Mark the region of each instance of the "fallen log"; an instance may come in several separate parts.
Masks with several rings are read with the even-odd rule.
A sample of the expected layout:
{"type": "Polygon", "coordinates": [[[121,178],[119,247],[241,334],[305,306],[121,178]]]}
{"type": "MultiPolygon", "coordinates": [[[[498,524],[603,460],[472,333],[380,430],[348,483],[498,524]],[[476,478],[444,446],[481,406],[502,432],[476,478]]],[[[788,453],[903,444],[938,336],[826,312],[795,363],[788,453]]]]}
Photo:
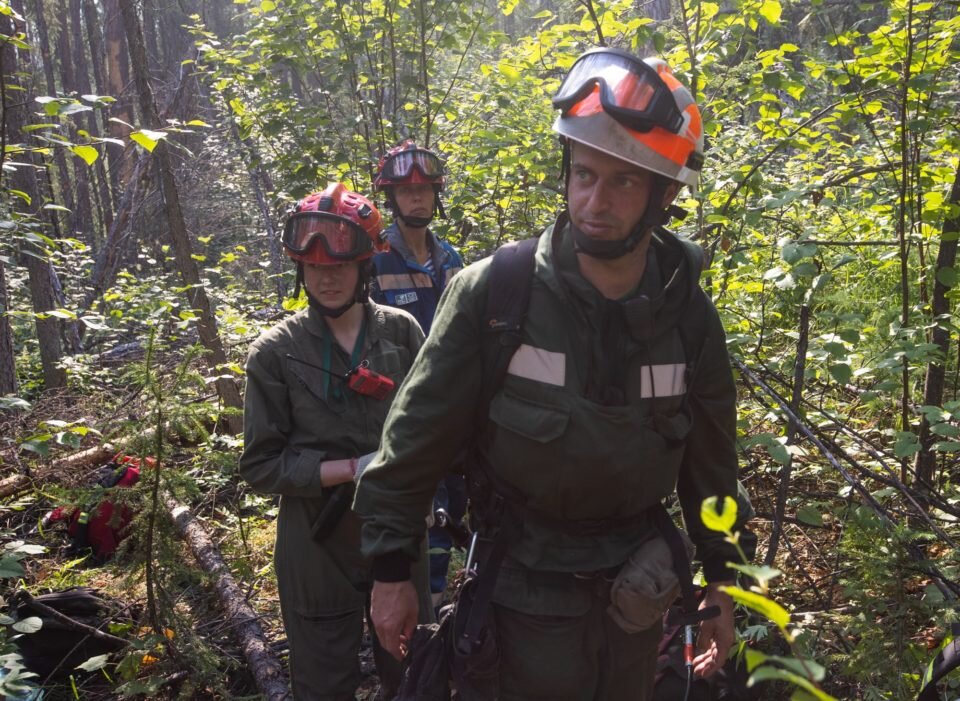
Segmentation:
{"type": "Polygon", "coordinates": [[[92,467],[107,461],[116,453],[117,447],[107,443],[76,453],[55,461],[47,468],[37,470],[35,475],[18,474],[12,475],[0,481],[0,499],[28,490],[35,483],[42,483],[48,480],[51,475],[74,471],[86,467],[92,467]]]}
{"type": "Polygon", "coordinates": [[[238,638],[245,657],[260,692],[267,701],[281,701],[291,698],[287,677],[263,630],[256,613],[248,603],[243,593],[237,584],[218,549],[189,508],[171,497],[165,503],[177,528],[188,544],[203,570],[213,576],[216,590],[222,606],[238,638]]]}

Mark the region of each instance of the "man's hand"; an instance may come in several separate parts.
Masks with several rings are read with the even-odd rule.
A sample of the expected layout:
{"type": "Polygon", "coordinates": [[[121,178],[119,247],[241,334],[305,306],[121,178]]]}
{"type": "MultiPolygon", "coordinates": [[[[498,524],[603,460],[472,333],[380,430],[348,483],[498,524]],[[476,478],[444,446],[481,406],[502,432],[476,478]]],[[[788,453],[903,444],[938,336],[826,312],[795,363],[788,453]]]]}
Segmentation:
{"type": "Polygon", "coordinates": [[[700,624],[700,632],[696,648],[701,653],[694,658],[694,670],[697,676],[704,677],[710,676],[721,668],[726,661],[735,639],[733,610],[734,606],[732,598],[718,588],[722,586],[732,586],[734,582],[716,582],[707,586],[700,608],[717,605],[720,609],[719,615],[700,624]]]}
{"type": "Polygon", "coordinates": [[[416,591],[411,580],[397,582],[386,582],[374,581],[371,596],[371,617],[381,646],[398,660],[402,660],[406,652],[406,643],[410,638],[416,625],[418,616],[418,601],[416,591]]]}

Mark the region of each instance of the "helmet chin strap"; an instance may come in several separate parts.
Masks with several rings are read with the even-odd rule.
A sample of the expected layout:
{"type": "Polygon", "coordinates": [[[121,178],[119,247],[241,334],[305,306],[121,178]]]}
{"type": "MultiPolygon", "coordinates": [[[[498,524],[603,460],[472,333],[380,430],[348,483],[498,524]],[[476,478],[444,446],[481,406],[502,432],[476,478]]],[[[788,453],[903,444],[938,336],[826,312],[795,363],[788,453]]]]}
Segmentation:
{"type": "Polygon", "coordinates": [[[398,217],[403,223],[412,228],[425,228],[431,223],[435,216],[439,213],[441,219],[447,219],[440,197],[440,194],[435,185],[434,192],[434,208],[429,217],[416,217],[404,215],[395,200],[392,187],[387,192],[387,202],[396,217],[398,217]]]}
{"type": "Polygon", "coordinates": [[[576,251],[595,258],[610,260],[622,257],[634,250],[650,233],[654,228],[665,225],[674,214],[675,207],[664,208],[656,206],[656,203],[662,203],[671,181],[659,176],[653,178],[646,210],[637,224],[625,238],[617,240],[599,240],[591,238],[571,223],[571,228],[576,251]]]}
{"type": "MultiPolygon", "coordinates": [[[[325,306],[316,299],[304,285],[304,289],[310,307],[325,317],[332,318],[339,318],[357,303],[365,304],[369,298],[369,284],[372,267],[372,263],[369,259],[358,263],[358,278],[353,297],[340,307],[334,308],[325,306]]],[[[298,295],[300,282],[303,276],[302,269],[302,263],[298,263],[298,286],[296,296],[298,295]]]]}

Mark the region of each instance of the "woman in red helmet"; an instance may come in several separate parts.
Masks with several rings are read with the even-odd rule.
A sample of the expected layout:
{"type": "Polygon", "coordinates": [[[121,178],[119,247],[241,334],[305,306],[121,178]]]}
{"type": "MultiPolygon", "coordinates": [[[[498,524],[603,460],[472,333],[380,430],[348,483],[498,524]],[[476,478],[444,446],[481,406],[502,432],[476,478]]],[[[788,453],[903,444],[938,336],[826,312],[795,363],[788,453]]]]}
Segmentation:
{"type": "MultiPolygon", "coordinates": [[[[240,461],[240,474],[256,491],[281,496],[274,557],[283,622],[289,641],[292,684],[296,699],[340,701],[354,698],[361,679],[358,657],[370,582],[370,562],[359,553],[360,522],[350,510],[355,481],[377,449],[382,425],[394,394],[407,373],[425,337],[412,315],[368,301],[370,261],[375,252],[386,250],[380,214],[370,200],[336,183],[300,201],[284,227],[283,244],[287,255],[297,263],[297,288],[305,287],[309,306],[261,335],[251,347],[248,358],[244,419],[246,443],[240,461]]],[[[391,698],[399,680],[399,664],[381,649],[374,635],[374,654],[386,698],[391,698]]],[[[423,593],[426,589],[425,556],[422,570],[423,593]]],[[[420,610],[431,611],[426,595],[420,610]]]]}

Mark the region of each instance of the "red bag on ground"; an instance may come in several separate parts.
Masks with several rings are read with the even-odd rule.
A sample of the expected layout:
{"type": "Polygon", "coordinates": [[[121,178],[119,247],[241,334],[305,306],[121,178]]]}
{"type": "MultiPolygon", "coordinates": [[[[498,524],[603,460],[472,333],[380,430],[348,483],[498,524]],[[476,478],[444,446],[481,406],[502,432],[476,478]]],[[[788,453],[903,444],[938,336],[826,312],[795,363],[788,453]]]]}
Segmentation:
{"type": "MultiPolygon", "coordinates": [[[[96,504],[83,504],[56,507],[49,515],[49,521],[68,521],[68,531],[72,549],[78,551],[89,548],[98,560],[103,561],[110,558],[116,551],[120,543],[129,534],[129,526],[134,514],[131,508],[125,504],[116,505],[108,498],[96,504]]],[[[141,459],[117,453],[111,462],[101,468],[97,483],[109,491],[118,488],[127,488],[136,484],[140,476],[141,459]]],[[[145,460],[148,465],[154,465],[154,460],[148,456],[145,460]]]]}

